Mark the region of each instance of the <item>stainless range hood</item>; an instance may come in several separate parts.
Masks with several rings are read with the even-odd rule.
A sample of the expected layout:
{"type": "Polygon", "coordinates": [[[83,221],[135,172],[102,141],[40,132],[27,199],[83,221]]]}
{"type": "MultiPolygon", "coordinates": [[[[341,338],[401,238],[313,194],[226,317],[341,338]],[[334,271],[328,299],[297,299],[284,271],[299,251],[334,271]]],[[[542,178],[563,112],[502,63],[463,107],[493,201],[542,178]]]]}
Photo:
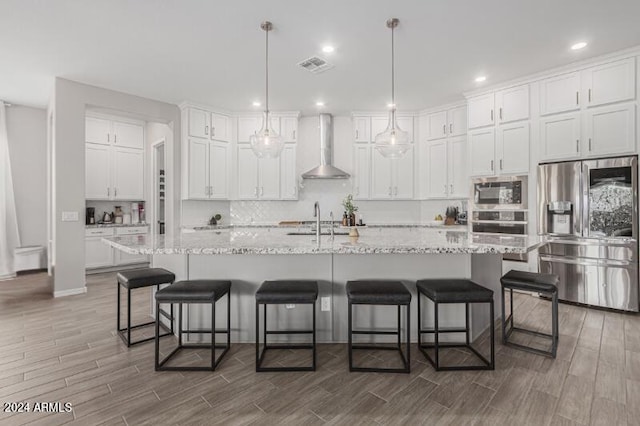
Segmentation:
{"type": "Polygon", "coordinates": [[[331,114],[323,113],[319,117],[320,141],[320,165],[302,174],[302,179],[348,179],[351,175],[333,166],[333,127],[331,114]]]}

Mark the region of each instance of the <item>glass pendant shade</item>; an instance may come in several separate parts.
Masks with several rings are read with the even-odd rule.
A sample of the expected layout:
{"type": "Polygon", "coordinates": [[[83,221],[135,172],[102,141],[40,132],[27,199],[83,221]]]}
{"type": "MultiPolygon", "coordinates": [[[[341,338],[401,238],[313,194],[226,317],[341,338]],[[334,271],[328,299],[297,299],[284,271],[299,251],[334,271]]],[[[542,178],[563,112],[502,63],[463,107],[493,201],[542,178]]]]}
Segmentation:
{"type": "Polygon", "coordinates": [[[263,124],[261,129],[250,137],[250,145],[255,155],[259,158],[278,158],[284,146],[283,138],[273,130],[269,114],[266,111],[263,115],[263,124]]]}
{"type": "Polygon", "coordinates": [[[403,130],[398,126],[396,116],[395,109],[390,112],[389,119],[389,123],[386,130],[376,135],[374,140],[376,149],[382,155],[387,158],[394,159],[402,158],[411,147],[411,145],[408,132],[403,130]]]}

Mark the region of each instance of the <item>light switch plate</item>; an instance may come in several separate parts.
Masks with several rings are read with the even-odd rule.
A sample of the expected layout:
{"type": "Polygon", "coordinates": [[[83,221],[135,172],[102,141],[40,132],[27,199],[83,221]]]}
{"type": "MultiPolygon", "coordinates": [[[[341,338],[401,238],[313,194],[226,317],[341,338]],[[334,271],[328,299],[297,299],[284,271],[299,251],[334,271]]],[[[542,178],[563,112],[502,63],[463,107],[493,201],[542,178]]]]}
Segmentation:
{"type": "Polygon", "coordinates": [[[77,211],[63,211],[62,214],[62,221],[65,222],[77,222],[79,219],[79,215],[77,211]]]}
{"type": "Polygon", "coordinates": [[[321,311],[330,311],[331,309],[331,298],[329,297],[321,297],[321,311]]]}

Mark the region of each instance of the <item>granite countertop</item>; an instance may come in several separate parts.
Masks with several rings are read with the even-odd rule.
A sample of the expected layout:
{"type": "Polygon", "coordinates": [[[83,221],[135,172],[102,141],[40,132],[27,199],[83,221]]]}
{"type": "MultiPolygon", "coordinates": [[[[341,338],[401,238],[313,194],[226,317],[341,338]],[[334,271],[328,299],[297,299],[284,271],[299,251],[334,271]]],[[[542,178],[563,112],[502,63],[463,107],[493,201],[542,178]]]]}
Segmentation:
{"type": "Polygon", "coordinates": [[[149,226],[149,224],[148,223],[126,224],[121,224],[111,223],[109,224],[93,224],[85,225],[86,230],[87,229],[102,228],[107,228],[126,227],[132,227],[149,226]]]}
{"type": "Polygon", "coordinates": [[[145,235],[102,238],[104,242],[115,248],[130,254],[205,254],[209,255],[230,254],[440,254],[505,253],[522,254],[538,248],[542,243],[539,237],[532,236],[482,235],[468,233],[466,226],[452,229],[421,227],[371,227],[359,229],[360,237],[356,239],[345,236],[321,236],[319,243],[315,241],[315,236],[307,235],[286,235],[293,229],[284,227],[235,227],[216,230],[184,233],[171,237],[164,235],[145,235]]]}

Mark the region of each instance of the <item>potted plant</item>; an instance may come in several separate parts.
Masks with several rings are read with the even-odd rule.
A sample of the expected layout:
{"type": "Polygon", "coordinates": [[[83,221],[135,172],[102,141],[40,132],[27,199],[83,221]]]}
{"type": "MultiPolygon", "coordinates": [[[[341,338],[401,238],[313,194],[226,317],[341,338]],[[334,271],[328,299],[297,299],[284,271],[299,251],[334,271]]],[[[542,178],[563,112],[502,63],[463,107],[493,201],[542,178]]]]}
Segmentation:
{"type": "Polygon", "coordinates": [[[356,225],[356,221],[355,212],[358,211],[358,207],[353,203],[353,196],[354,195],[350,194],[343,200],[342,204],[344,208],[346,213],[347,213],[348,221],[347,225],[354,226],[356,225]]]}

